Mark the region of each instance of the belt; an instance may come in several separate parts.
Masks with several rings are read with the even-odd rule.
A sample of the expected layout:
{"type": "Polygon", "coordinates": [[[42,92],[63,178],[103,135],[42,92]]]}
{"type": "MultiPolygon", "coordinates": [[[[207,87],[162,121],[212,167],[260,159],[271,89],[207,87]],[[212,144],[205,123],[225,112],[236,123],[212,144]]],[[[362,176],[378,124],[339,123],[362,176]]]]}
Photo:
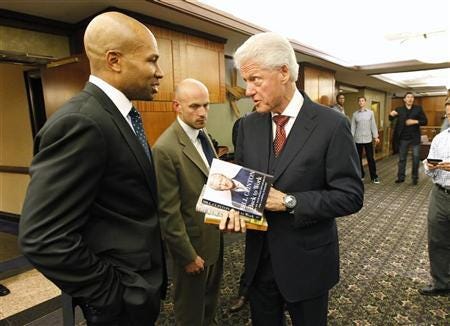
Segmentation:
{"type": "Polygon", "coordinates": [[[438,189],[448,195],[450,194],[450,188],[446,188],[438,184],[435,184],[438,189]]]}

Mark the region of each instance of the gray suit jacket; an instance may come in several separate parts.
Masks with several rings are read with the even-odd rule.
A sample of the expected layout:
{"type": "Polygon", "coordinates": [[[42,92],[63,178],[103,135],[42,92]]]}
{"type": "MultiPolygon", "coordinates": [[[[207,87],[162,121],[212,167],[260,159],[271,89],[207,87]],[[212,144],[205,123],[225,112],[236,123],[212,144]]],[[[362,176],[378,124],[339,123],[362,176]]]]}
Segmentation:
{"type": "Polygon", "coordinates": [[[93,84],[87,83],[85,89],[52,115],[38,134],[35,140],[34,157],[30,169],[31,179],[25,200],[20,221],[19,239],[23,253],[39,271],[79,302],[101,307],[115,314],[130,312],[144,325],[149,324],[149,311],[156,311],[154,297],[165,291],[166,277],[157,209],[157,192],[153,167],[134,133],[119,111],[105,93],[93,84]]]}

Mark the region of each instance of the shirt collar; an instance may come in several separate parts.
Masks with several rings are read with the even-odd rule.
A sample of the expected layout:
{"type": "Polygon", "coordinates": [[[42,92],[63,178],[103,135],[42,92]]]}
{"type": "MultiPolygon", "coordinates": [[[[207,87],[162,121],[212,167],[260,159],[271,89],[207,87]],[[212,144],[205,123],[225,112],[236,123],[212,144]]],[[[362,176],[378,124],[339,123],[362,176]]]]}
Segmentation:
{"type": "Polygon", "coordinates": [[[192,142],[196,141],[198,136],[199,130],[199,129],[192,128],[192,127],[188,125],[183,121],[181,119],[178,115],[177,118],[177,120],[180,125],[187,135],[192,142]]]}
{"type": "Polygon", "coordinates": [[[132,102],[119,90],[100,78],[93,75],[89,75],[89,81],[97,86],[108,96],[118,109],[122,115],[123,115],[126,119],[132,107],[132,102]]]}
{"type": "Polygon", "coordinates": [[[369,110],[365,107],[361,108],[363,109],[358,109],[359,112],[363,112],[369,110]]]}
{"type": "MultiPolygon", "coordinates": [[[[304,102],[304,99],[300,92],[296,89],[295,88],[294,94],[291,100],[287,106],[282,113],[282,115],[288,116],[292,118],[296,118],[304,102]]],[[[272,117],[277,114],[272,113],[272,117]]]]}

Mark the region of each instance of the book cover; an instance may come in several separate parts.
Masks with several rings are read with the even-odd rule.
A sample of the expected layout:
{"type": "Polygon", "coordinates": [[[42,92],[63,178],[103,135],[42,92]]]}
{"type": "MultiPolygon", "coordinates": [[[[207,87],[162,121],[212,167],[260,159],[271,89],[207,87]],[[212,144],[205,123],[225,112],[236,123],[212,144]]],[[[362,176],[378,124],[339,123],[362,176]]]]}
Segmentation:
{"type": "Polygon", "coordinates": [[[240,215],[244,217],[249,221],[255,221],[262,220],[264,209],[270,188],[273,180],[273,176],[228,162],[213,158],[207,182],[198,201],[197,210],[211,215],[220,216],[226,211],[233,209],[239,211],[240,215]],[[214,213],[219,212],[220,214],[214,213]]]}

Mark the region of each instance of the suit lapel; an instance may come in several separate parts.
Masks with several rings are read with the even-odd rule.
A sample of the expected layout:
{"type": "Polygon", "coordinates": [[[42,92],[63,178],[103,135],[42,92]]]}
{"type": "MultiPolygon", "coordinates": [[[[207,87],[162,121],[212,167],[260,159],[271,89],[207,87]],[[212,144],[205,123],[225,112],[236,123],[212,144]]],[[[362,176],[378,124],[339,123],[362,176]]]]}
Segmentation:
{"type": "Polygon", "coordinates": [[[292,161],[299,153],[301,151],[311,135],[312,131],[316,128],[317,123],[316,118],[317,113],[316,113],[311,101],[303,92],[304,102],[300,111],[289,134],[284,148],[280,155],[275,169],[274,182],[278,179],[287,168],[292,161]]]}
{"type": "Polygon", "coordinates": [[[134,155],[143,173],[151,191],[153,200],[157,203],[156,182],[152,155],[150,161],[145,153],[145,152],[136,136],[118,109],[106,94],[98,87],[91,83],[87,83],[85,90],[95,96],[95,97],[110,115],[113,121],[116,125],[119,131],[130,148],[131,151],[134,155]]]}
{"type": "MultiPolygon", "coordinates": [[[[202,172],[206,177],[210,173],[208,168],[195,147],[192,142],[189,138],[186,133],[176,119],[174,126],[175,132],[182,148],[183,153],[185,154],[187,158],[193,162],[193,164],[197,166],[202,172]]],[[[204,134],[207,134],[206,129],[204,134]]]]}

